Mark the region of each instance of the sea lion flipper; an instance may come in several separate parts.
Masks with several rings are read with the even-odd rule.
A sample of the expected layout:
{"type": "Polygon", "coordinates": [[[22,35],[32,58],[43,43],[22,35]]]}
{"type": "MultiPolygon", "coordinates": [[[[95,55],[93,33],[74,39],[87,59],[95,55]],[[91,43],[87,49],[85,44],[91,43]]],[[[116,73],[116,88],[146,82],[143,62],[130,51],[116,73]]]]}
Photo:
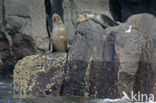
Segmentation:
{"type": "Polygon", "coordinates": [[[49,51],[51,54],[53,50],[52,41],[50,38],[49,47],[49,51]]]}

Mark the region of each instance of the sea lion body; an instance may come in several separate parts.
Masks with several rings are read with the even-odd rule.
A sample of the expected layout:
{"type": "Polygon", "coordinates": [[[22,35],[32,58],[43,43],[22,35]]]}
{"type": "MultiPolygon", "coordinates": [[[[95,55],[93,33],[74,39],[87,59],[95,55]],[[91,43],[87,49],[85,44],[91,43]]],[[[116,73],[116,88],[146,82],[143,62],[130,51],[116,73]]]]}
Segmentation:
{"type": "Polygon", "coordinates": [[[51,52],[67,52],[67,45],[68,41],[66,31],[63,23],[59,15],[55,13],[54,15],[53,13],[53,19],[52,17],[53,23],[53,29],[52,33],[50,37],[49,50],[51,52]]]}
{"type": "Polygon", "coordinates": [[[103,14],[97,14],[93,12],[89,11],[85,11],[81,13],[80,14],[77,20],[78,23],[84,22],[90,19],[91,20],[99,24],[104,28],[106,28],[119,25],[119,24],[114,21],[107,16],[103,14]]]}

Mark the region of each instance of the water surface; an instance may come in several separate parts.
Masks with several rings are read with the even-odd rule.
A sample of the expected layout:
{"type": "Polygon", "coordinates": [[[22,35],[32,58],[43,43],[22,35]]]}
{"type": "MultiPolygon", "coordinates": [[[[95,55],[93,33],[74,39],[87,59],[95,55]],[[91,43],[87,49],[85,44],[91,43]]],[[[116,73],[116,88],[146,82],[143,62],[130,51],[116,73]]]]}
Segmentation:
{"type": "Polygon", "coordinates": [[[129,103],[119,99],[114,100],[110,99],[94,99],[90,98],[74,97],[66,97],[54,96],[56,97],[52,96],[48,96],[36,97],[30,97],[24,98],[26,97],[15,98],[13,95],[12,89],[13,89],[12,81],[11,77],[10,79],[6,78],[0,78],[0,103],[129,103]]]}

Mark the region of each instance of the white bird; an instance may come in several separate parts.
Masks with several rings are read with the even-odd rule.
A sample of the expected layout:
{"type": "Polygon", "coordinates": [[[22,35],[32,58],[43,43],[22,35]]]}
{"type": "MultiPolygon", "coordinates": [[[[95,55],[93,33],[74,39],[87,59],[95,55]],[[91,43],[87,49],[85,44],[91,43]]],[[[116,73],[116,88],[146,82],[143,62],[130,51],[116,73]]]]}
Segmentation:
{"type": "Polygon", "coordinates": [[[125,33],[131,33],[132,25],[130,25],[128,30],[125,31],[125,33]]]}

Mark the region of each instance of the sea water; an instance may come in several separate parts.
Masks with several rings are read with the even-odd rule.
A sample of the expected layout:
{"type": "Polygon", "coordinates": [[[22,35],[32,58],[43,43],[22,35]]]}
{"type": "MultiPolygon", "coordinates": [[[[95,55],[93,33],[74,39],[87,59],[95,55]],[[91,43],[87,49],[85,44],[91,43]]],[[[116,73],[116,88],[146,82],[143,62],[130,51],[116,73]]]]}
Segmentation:
{"type": "MultiPolygon", "coordinates": [[[[23,98],[25,97],[15,98],[13,96],[13,90],[12,79],[0,78],[0,103],[130,103],[128,102],[127,102],[121,99],[94,99],[90,98],[76,97],[63,97],[55,96],[57,97],[51,96],[37,97],[23,98]]],[[[152,103],[154,103],[153,101],[152,103]]]]}

